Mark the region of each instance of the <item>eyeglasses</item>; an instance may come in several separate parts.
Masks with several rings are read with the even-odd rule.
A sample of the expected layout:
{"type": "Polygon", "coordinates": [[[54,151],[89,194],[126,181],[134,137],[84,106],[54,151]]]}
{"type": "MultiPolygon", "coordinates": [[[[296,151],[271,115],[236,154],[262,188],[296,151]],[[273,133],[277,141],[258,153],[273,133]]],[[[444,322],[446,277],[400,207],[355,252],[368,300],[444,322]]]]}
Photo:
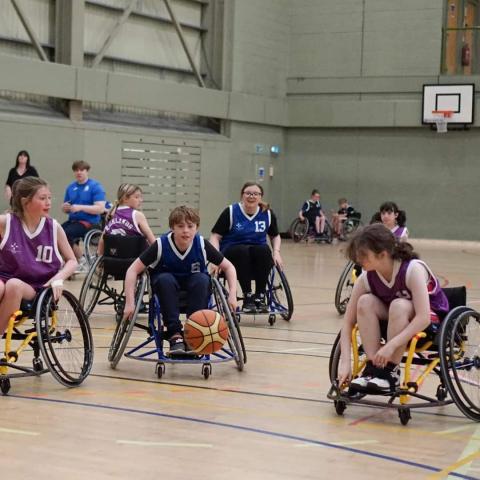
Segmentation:
{"type": "Polygon", "coordinates": [[[262,194],[259,192],[243,192],[244,195],[252,197],[260,197],[262,194]]]}

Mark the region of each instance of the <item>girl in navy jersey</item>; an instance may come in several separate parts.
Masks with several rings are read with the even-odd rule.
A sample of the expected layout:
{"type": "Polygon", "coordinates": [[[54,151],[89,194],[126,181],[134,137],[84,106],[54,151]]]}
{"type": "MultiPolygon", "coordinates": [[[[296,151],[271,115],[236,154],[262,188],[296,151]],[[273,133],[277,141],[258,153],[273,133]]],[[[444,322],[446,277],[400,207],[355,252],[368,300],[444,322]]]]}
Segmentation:
{"type": "Polygon", "coordinates": [[[233,311],[236,309],[236,274],[233,265],[216,249],[210,243],[197,233],[200,220],[197,211],[185,206],[174,208],[169,217],[170,232],[159,237],[128,269],[125,280],[125,292],[126,300],[124,312],[124,318],[130,318],[134,310],[134,291],[137,278],[146,268],[150,266],[150,281],[152,289],[159,297],[163,320],[167,330],[167,338],[170,344],[170,354],[185,354],[185,346],[182,334],[183,327],[179,319],[180,312],[179,305],[179,294],[181,290],[185,291],[187,304],[186,311],[187,316],[198,310],[208,308],[208,302],[210,294],[210,279],[207,269],[208,262],[221,268],[225,273],[229,289],[228,301],[233,311]]]}
{"type": "Polygon", "coordinates": [[[341,332],[341,357],[338,373],[339,386],[351,379],[351,331],[357,322],[363,346],[368,360],[362,376],[351,381],[350,388],[359,391],[371,391],[390,392],[399,385],[399,364],[408,343],[415,334],[426,329],[434,332],[449,309],[448,301],[436,278],[428,266],[420,260],[409,243],[397,241],[393,233],[383,225],[376,223],[362,229],[353,237],[348,247],[348,257],[362,266],[363,272],[355,283],[346,312],[344,325],[341,332]],[[382,346],[380,342],[382,322],[387,332],[386,343],[382,346]]]}
{"type": "MultiPolygon", "coordinates": [[[[133,235],[145,236],[149,245],[155,242],[155,237],[144,214],[139,209],[143,201],[143,193],[140,186],[128,183],[121,184],[117,192],[117,200],[107,214],[106,223],[104,234],[128,236],[133,235]]],[[[98,250],[99,254],[103,254],[104,248],[103,236],[99,243],[98,250]]]]}
{"type": "Polygon", "coordinates": [[[275,214],[262,201],[264,191],[262,186],[254,182],[246,182],[242,188],[241,193],[241,202],[230,205],[222,212],[212,230],[210,242],[217,248],[232,262],[235,267],[244,297],[242,311],[252,313],[268,313],[265,294],[268,277],[274,261],[282,269],[283,263],[280,254],[281,239],[279,234],[275,214]],[[271,250],[267,243],[267,236],[270,237],[273,250],[273,260],[271,250]],[[255,280],[255,295],[252,294],[251,280],[255,280]]]}
{"type": "Polygon", "coordinates": [[[407,241],[409,233],[406,224],[406,214],[404,210],[400,210],[397,204],[391,201],[387,201],[382,204],[379,210],[372,218],[371,223],[380,222],[390,229],[396,238],[401,241],[407,241]]]}
{"type": "Polygon", "coordinates": [[[18,310],[22,299],[32,300],[40,289],[46,286],[51,286],[57,300],[61,294],[63,282],[76,270],[77,262],[62,227],[53,219],[48,216],[51,206],[51,194],[48,185],[44,180],[34,177],[28,177],[13,183],[12,212],[0,216],[0,336],[4,332],[9,318],[14,311],[18,310]]]}

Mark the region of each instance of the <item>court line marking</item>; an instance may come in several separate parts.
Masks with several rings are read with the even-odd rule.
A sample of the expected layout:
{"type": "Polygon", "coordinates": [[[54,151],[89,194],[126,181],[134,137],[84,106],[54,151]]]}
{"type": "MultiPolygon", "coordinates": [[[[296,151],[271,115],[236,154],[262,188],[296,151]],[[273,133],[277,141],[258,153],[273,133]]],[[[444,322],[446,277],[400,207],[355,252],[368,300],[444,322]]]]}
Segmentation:
{"type": "MultiPolygon", "coordinates": [[[[181,421],[230,429],[288,440],[294,440],[300,442],[312,444],[356,454],[404,465],[436,473],[441,472],[443,469],[429,465],[383,454],[346,446],[339,445],[296,435],[262,429],[236,424],[215,421],[192,417],[183,416],[125,407],[119,407],[108,405],[74,401],[49,398],[42,398],[19,395],[10,395],[10,397],[25,400],[60,404],[84,407],[88,408],[114,411],[133,414],[157,417],[181,421]]],[[[452,476],[469,480],[479,480],[474,477],[453,472],[452,476]]]]}
{"type": "Polygon", "coordinates": [[[32,436],[39,436],[40,434],[39,432],[27,431],[20,430],[16,429],[12,429],[0,427],[0,433],[8,433],[21,435],[32,436]]]}
{"type": "Polygon", "coordinates": [[[193,443],[167,442],[153,442],[145,441],[123,440],[116,440],[116,444],[122,444],[139,446],[156,447],[170,447],[193,448],[213,448],[213,444],[193,443]]]}
{"type": "MultiPolygon", "coordinates": [[[[334,442],[330,442],[333,444],[331,445],[344,446],[354,445],[369,444],[376,444],[380,442],[377,440],[358,440],[356,441],[334,442]]],[[[307,443],[302,443],[300,444],[294,444],[293,447],[300,448],[318,447],[322,447],[322,445],[311,444],[307,443]]]]}
{"type": "MultiPolygon", "coordinates": [[[[317,403],[334,406],[332,400],[324,400],[315,398],[290,396],[286,395],[281,395],[262,392],[258,392],[228,388],[208,387],[208,386],[170,382],[143,379],[91,373],[90,376],[94,377],[124,381],[128,381],[162,385],[171,386],[177,386],[181,387],[212,391],[217,391],[227,393],[239,394],[265,397],[317,403]]],[[[424,411],[417,411],[414,413],[421,415],[461,419],[465,419],[464,415],[457,415],[424,411]]],[[[362,405],[362,408],[377,409],[380,407],[368,405],[362,405]]]]}
{"type": "Polygon", "coordinates": [[[449,429],[440,431],[432,432],[438,435],[447,435],[453,433],[455,433],[471,429],[476,427],[476,425],[475,424],[471,425],[467,425],[449,429]]]}
{"type": "MultiPolygon", "coordinates": [[[[480,450],[477,451],[461,459],[455,463],[434,474],[432,474],[427,477],[430,480],[437,479],[447,476],[445,475],[452,476],[456,476],[464,474],[452,472],[456,469],[470,463],[475,459],[480,457],[480,450]]],[[[469,478],[474,478],[473,476],[469,478]]]]}

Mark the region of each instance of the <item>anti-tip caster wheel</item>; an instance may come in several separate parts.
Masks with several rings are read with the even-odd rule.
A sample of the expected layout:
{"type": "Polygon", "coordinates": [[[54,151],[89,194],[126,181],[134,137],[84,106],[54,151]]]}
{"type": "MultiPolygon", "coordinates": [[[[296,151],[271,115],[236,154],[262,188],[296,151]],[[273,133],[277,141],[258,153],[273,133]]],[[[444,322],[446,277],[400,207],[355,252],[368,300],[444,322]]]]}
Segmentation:
{"type": "Polygon", "coordinates": [[[274,314],[269,314],[268,321],[269,325],[272,326],[275,324],[276,320],[276,315],[274,314]]]}
{"type": "Polygon", "coordinates": [[[342,416],[344,412],[346,409],[346,404],[344,401],[338,400],[334,400],[334,405],[337,415],[342,416]]]}
{"type": "Polygon", "coordinates": [[[206,380],[208,379],[211,373],[212,369],[211,364],[204,364],[202,367],[202,374],[206,380]]]}
{"type": "Polygon", "coordinates": [[[165,372],[165,364],[160,362],[156,364],[156,370],[157,378],[160,380],[165,372]]]}
{"type": "Polygon", "coordinates": [[[9,391],[11,386],[10,381],[10,379],[6,378],[0,380],[0,389],[3,395],[7,395],[9,391]]]}
{"type": "Polygon", "coordinates": [[[399,409],[398,412],[401,424],[405,426],[405,424],[406,426],[411,418],[411,416],[410,409],[399,409]]]}
{"type": "Polygon", "coordinates": [[[32,362],[33,366],[33,370],[36,372],[40,372],[44,370],[44,368],[43,363],[41,358],[37,357],[38,358],[34,358],[32,362]]]}
{"type": "Polygon", "coordinates": [[[447,398],[448,394],[446,389],[444,386],[440,385],[437,387],[436,396],[439,401],[443,401],[447,398]]]}

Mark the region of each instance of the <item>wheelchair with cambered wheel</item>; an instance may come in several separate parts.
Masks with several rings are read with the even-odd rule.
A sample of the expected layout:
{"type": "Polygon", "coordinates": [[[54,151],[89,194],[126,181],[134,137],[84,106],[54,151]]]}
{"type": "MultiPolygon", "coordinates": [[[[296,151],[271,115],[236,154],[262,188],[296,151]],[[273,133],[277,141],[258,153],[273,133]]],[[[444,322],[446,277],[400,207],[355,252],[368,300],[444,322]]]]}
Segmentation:
{"type": "MultiPolygon", "coordinates": [[[[329,366],[330,381],[332,385],[327,396],[333,400],[335,409],[338,415],[343,415],[348,405],[355,404],[397,409],[400,421],[404,426],[410,421],[412,409],[443,406],[455,403],[465,416],[480,423],[480,314],[472,308],[466,306],[466,291],[464,287],[444,289],[449,301],[451,309],[436,331],[432,331],[431,327],[413,337],[402,360],[403,370],[400,386],[391,392],[378,394],[368,392],[351,391],[347,385],[338,385],[337,376],[340,359],[340,333],[336,338],[330,355],[329,366]],[[435,397],[422,393],[421,389],[429,374],[435,375],[439,382],[436,388],[435,397]],[[418,370],[412,367],[419,364],[418,370]]],[[[352,332],[352,379],[360,376],[366,363],[366,357],[356,326],[352,332]]]]}
{"type": "Polygon", "coordinates": [[[3,355],[0,360],[0,390],[4,396],[9,392],[11,385],[10,379],[31,376],[37,376],[50,372],[57,381],[66,387],[74,387],[80,385],[88,375],[93,363],[93,342],[89,323],[77,299],[69,292],[64,290],[58,301],[54,300],[52,290],[47,288],[39,293],[34,301],[23,301],[19,310],[13,313],[8,322],[7,328],[3,336],[5,346],[3,355]],[[19,363],[20,356],[27,357],[32,366],[19,363]]]}
{"type": "MultiPolygon", "coordinates": [[[[163,348],[166,341],[160,303],[157,295],[151,294],[149,299],[148,318],[146,322],[139,317],[139,311],[145,289],[148,282],[148,273],[143,273],[138,280],[135,293],[135,308],[132,318],[128,319],[122,318],[117,324],[110,346],[108,357],[111,368],[115,369],[123,356],[126,358],[155,363],[157,377],[162,378],[166,370],[166,364],[187,364],[200,365],[203,378],[208,379],[212,371],[212,365],[233,360],[238,370],[242,371],[247,360],[245,347],[239,325],[235,316],[231,311],[228,304],[226,291],[217,278],[211,276],[211,297],[208,308],[218,311],[225,321],[228,328],[228,337],[224,346],[219,350],[210,354],[200,354],[190,353],[180,356],[171,355],[163,348]],[[134,328],[144,331],[147,335],[146,339],[136,346],[127,346],[134,328]]],[[[181,312],[184,313],[185,305],[182,301],[182,291],[180,298],[181,312]]]]}

